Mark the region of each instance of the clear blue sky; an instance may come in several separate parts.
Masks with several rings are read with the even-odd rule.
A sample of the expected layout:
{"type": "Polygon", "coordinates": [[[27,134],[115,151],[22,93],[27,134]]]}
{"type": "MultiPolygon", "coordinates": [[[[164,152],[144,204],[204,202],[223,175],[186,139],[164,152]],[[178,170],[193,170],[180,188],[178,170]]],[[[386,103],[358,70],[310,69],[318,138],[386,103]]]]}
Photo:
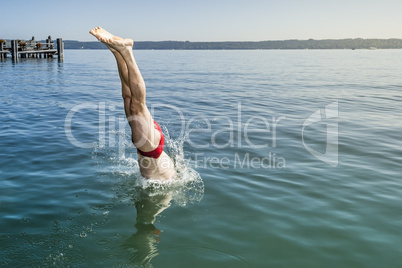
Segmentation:
{"type": "Polygon", "coordinates": [[[373,1],[369,0],[269,0],[199,0],[195,1],[173,0],[122,0],[110,1],[100,0],[96,1],[90,0],[26,0],[10,1],[0,0],[1,21],[0,28],[0,39],[28,39],[34,35],[37,40],[44,39],[50,34],[53,38],[60,37],[66,40],[95,41],[88,33],[90,29],[98,25],[117,35],[140,41],[178,40],[183,41],[247,41],[301,39],[379,38],[402,38],[402,0],[373,1]]]}

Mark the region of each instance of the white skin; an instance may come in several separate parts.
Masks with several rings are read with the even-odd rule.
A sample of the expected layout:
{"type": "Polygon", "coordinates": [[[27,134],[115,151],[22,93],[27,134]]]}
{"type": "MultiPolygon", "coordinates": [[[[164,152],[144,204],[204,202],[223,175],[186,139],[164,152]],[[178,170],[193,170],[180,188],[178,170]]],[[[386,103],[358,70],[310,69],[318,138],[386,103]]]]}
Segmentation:
{"type": "MultiPolygon", "coordinates": [[[[113,35],[102,28],[98,27],[91,30],[90,33],[107,46],[116,58],[119,74],[122,86],[122,93],[124,104],[125,113],[131,128],[133,138],[135,147],[140,150],[146,152],[150,152],[158,147],[162,135],[155,129],[152,117],[145,102],[146,94],[146,89],[144,80],[136,63],[132,52],[133,46],[133,39],[124,39],[113,35]]],[[[169,156],[163,152],[157,159],[146,157],[138,153],[138,158],[141,174],[146,178],[165,180],[172,178],[175,174],[174,165],[169,156]]]]}

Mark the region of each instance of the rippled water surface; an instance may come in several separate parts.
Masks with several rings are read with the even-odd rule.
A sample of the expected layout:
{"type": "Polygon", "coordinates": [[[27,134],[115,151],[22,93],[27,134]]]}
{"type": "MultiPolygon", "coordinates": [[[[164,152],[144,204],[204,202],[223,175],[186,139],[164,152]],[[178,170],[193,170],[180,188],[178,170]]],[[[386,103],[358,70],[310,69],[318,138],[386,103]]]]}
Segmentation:
{"type": "Polygon", "coordinates": [[[135,51],[135,55],[147,85],[147,103],[155,118],[163,128],[167,140],[165,149],[176,162],[181,179],[165,184],[144,181],[140,176],[123,109],[119,78],[113,56],[108,50],[66,50],[64,62],[47,59],[22,59],[17,64],[8,59],[0,63],[0,267],[399,267],[402,253],[402,176],[402,50],[242,51],[135,51]]]}

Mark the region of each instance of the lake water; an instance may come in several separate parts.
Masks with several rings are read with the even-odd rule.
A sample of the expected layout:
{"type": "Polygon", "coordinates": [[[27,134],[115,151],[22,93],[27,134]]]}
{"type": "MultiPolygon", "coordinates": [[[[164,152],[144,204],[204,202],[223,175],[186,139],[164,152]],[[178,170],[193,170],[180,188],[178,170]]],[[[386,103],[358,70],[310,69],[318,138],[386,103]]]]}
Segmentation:
{"type": "Polygon", "coordinates": [[[17,64],[6,58],[0,66],[0,267],[397,267],[401,264],[402,224],[402,50],[199,51],[133,51],[147,85],[147,104],[166,134],[166,150],[176,163],[181,178],[169,184],[150,183],[141,178],[123,109],[119,79],[114,58],[108,50],[66,50],[64,62],[53,59],[21,59],[17,64]]]}

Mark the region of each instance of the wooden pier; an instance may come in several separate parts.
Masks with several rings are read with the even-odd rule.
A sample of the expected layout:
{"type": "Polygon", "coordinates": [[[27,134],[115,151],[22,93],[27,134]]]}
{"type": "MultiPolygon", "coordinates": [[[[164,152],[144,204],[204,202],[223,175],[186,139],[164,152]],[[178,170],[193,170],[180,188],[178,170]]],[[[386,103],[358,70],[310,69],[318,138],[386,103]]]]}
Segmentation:
{"type": "Polygon", "coordinates": [[[28,41],[15,40],[11,40],[7,42],[4,40],[0,40],[0,59],[6,58],[10,53],[12,60],[17,60],[20,58],[53,58],[56,54],[59,60],[64,58],[64,44],[61,38],[57,38],[56,43],[56,48],[50,36],[49,36],[44,43],[36,42],[34,37],[28,41]]]}

